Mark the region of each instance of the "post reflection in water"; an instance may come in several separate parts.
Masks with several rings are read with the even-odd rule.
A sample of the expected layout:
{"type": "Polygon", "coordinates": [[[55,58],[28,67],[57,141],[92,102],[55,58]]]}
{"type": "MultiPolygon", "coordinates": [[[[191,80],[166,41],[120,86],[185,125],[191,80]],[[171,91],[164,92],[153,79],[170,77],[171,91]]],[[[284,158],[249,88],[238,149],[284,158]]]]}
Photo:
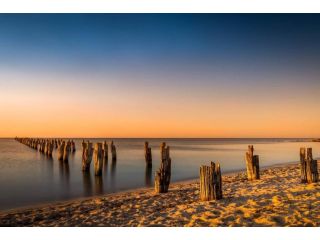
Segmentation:
{"type": "Polygon", "coordinates": [[[71,160],[74,160],[75,158],[76,152],[70,152],[69,156],[71,160]]]}
{"type": "Polygon", "coordinates": [[[145,173],[145,184],[147,187],[151,187],[152,183],[151,185],[152,177],[152,167],[148,166],[146,166],[145,173]]]}
{"type": "Polygon", "coordinates": [[[53,179],[54,174],[53,171],[54,171],[53,168],[54,170],[53,159],[52,157],[47,157],[46,162],[47,170],[48,170],[47,172],[50,179],[53,179]]]}
{"type": "Polygon", "coordinates": [[[116,166],[116,160],[112,160],[111,165],[111,186],[113,192],[115,188],[115,182],[116,166]]]}
{"type": "Polygon", "coordinates": [[[83,184],[84,196],[92,196],[92,185],[91,176],[90,172],[84,172],[83,170],[83,184]]]}
{"type": "Polygon", "coordinates": [[[69,186],[70,174],[69,167],[69,163],[67,162],[59,161],[59,170],[61,183],[67,185],[65,186],[69,186]]]}
{"type": "Polygon", "coordinates": [[[106,158],[104,161],[104,167],[103,165],[104,170],[104,174],[107,175],[108,167],[108,161],[106,158]]]}
{"type": "Polygon", "coordinates": [[[102,176],[95,176],[95,194],[101,195],[103,192],[103,180],[102,176]]]}

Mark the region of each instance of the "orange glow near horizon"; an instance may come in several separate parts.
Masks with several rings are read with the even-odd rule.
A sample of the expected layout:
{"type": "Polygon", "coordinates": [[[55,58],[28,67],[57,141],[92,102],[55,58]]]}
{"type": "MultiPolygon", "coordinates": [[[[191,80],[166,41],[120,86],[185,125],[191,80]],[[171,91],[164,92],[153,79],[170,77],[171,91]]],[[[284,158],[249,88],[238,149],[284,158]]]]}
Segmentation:
{"type": "Polygon", "coordinates": [[[43,76],[23,76],[24,84],[18,84],[16,80],[23,77],[18,75],[2,74],[1,78],[0,114],[0,137],[26,136],[31,137],[155,137],[198,137],[202,138],[209,137],[320,137],[320,114],[318,110],[319,88],[312,86],[305,89],[301,86],[278,86],[272,89],[267,86],[252,86],[252,88],[235,86],[222,86],[218,88],[200,87],[179,86],[163,85],[147,85],[140,82],[130,82],[125,86],[116,81],[103,83],[99,86],[92,86],[91,81],[73,82],[59,77],[59,82],[52,80],[43,81],[43,76]]]}

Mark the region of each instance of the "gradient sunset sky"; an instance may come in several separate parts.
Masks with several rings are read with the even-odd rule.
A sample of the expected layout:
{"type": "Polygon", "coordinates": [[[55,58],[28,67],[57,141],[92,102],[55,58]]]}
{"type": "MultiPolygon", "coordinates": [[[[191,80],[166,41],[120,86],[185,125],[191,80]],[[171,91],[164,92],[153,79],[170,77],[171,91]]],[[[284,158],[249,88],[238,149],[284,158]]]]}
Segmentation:
{"type": "Polygon", "coordinates": [[[0,14],[0,137],[28,136],[37,137],[320,137],[320,15],[270,14],[140,14],[65,14],[22,14],[18,15],[0,14]]]}

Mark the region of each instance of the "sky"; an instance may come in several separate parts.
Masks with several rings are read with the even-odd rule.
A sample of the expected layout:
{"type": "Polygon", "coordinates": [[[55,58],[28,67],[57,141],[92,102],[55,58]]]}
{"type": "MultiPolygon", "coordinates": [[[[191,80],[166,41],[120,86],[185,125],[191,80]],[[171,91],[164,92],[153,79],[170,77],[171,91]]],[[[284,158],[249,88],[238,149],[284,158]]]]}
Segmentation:
{"type": "Polygon", "coordinates": [[[320,74],[320,15],[305,14],[0,14],[0,137],[28,136],[33,137],[224,137],[320,137],[320,132],[320,74]]]}

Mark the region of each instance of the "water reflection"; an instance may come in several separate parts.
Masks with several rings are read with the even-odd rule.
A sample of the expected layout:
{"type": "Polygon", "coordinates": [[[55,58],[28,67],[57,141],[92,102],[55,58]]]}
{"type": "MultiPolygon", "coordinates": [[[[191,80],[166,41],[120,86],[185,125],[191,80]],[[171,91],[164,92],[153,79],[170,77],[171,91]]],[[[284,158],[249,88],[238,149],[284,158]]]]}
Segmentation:
{"type": "MultiPolygon", "coordinates": [[[[276,140],[252,140],[248,139],[238,140],[189,140],[176,140],[168,139],[150,140],[150,146],[154,149],[153,154],[154,161],[152,169],[146,168],[143,148],[144,140],[130,139],[118,139],[119,149],[119,155],[117,161],[112,161],[112,158],[104,162],[102,179],[96,179],[91,168],[91,174],[82,172],[82,156],[81,145],[82,139],[76,140],[77,150],[74,155],[70,154],[68,165],[57,160],[57,151],[54,149],[53,156],[54,160],[13,140],[7,139],[0,139],[0,192],[6,192],[6,197],[0,197],[0,209],[11,208],[40,203],[45,200],[64,200],[77,197],[92,196],[96,193],[101,193],[101,188],[105,194],[122,190],[153,185],[154,170],[159,168],[160,151],[158,150],[161,142],[165,141],[172,149],[171,155],[173,160],[172,169],[172,182],[187,179],[198,178],[199,165],[208,165],[212,161],[220,162],[223,173],[240,169],[245,171],[246,166],[243,158],[249,144],[254,144],[256,154],[261,156],[261,167],[269,165],[295,161],[299,161],[299,148],[305,146],[313,147],[314,157],[319,157],[320,149],[320,144],[311,142],[273,142],[276,140]],[[30,194],[30,188],[34,189],[33,194],[30,194]],[[199,151],[200,147],[204,151],[199,151]]],[[[102,139],[96,139],[91,142],[102,142],[102,139]]]]}
{"type": "Polygon", "coordinates": [[[152,167],[148,166],[146,166],[145,171],[145,184],[147,187],[151,187],[152,185],[152,167]]]}
{"type": "Polygon", "coordinates": [[[104,163],[103,169],[104,167],[104,174],[107,175],[108,167],[108,159],[105,159],[103,165],[104,163]]]}
{"type": "Polygon", "coordinates": [[[74,152],[70,151],[72,152],[69,154],[70,159],[73,160],[75,159],[76,154],[75,150],[74,152]]]}
{"type": "Polygon", "coordinates": [[[61,183],[67,186],[69,186],[70,176],[69,163],[67,162],[59,161],[59,171],[61,183]]]}
{"type": "Polygon", "coordinates": [[[103,193],[103,180],[102,176],[95,176],[95,194],[100,195],[103,193]]]}
{"type": "Polygon", "coordinates": [[[113,192],[115,188],[115,183],[116,167],[117,162],[116,160],[112,160],[111,165],[111,188],[113,192]]]}
{"type": "Polygon", "coordinates": [[[92,194],[92,185],[91,176],[90,172],[83,172],[83,188],[84,196],[91,196],[92,194]]]}
{"type": "Polygon", "coordinates": [[[54,172],[53,168],[54,170],[54,162],[52,157],[47,157],[46,161],[47,173],[49,178],[52,179],[53,179],[54,174],[53,170],[54,172]]]}

